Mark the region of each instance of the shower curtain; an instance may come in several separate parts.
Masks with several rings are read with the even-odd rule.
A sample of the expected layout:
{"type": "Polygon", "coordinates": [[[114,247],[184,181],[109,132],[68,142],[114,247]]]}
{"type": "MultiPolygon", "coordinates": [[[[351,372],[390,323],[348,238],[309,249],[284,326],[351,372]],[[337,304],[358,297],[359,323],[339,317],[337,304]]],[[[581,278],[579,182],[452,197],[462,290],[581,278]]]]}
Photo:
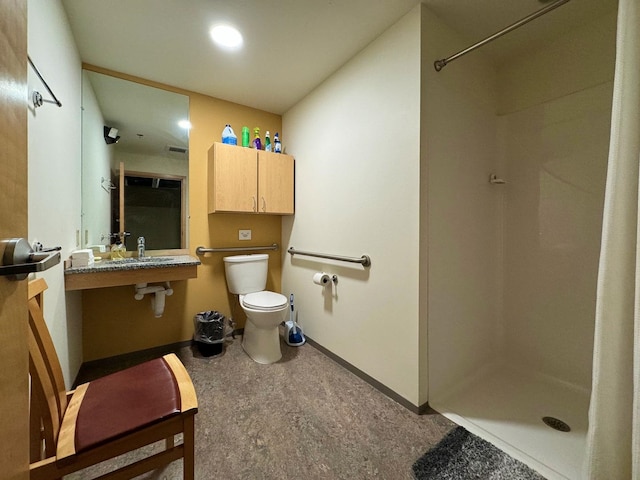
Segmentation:
{"type": "Polygon", "coordinates": [[[587,479],[640,480],[640,211],[639,207],[640,145],[640,2],[636,0],[619,0],[617,35],[617,44],[611,130],[597,294],[592,387],[585,461],[583,475],[587,479]]]}

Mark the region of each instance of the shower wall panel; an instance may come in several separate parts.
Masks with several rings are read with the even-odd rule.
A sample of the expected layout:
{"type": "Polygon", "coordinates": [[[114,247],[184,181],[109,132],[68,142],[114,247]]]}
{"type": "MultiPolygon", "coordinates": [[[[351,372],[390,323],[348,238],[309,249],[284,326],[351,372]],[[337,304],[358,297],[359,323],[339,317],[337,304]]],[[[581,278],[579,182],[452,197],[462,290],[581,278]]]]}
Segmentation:
{"type": "Polygon", "coordinates": [[[615,37],[615,17],[607,16],[599,21],[567,34],[536,53],[521,57],[500,71],[500,108],[506,111],[499,119],[499,143],[507,181],[504,190],[504,326],[508,361],[584,388],[590,386],[596,284],[610,123],[613,64],[612,48],[615,37]],[[575,65],[580,65],[581,75],[575,75],[575,65]]]}
{"type": "Polygon", "coordinates": [[[533,369],[584,387],[589,387],[595,304],[595,296],[607,155],[611,92],[607,84],[501,118],[507,159],[505,209],[505,255],[504,268],[506,337],[510,359],[533,369]]]}
{"type": "Polygon", "coordinates": [[[494,360],[500,349],[500,249],[501,187],[489,184],[489,176],[496,168],[495,74],[490,64],[481,52],[449,66],[438,74],[433,68],[433,59],[465,46],[465,40],[450,29],[437,17],[425,8],[423,12],[422,35],[423,76],[422,81],[422,152],[427,188],[422,194],[422,214],[428,217],[426,244],[428,252],[428,332],[429,398],[431,402],[463,379],[475,375],[480,367],[494,360]]]}

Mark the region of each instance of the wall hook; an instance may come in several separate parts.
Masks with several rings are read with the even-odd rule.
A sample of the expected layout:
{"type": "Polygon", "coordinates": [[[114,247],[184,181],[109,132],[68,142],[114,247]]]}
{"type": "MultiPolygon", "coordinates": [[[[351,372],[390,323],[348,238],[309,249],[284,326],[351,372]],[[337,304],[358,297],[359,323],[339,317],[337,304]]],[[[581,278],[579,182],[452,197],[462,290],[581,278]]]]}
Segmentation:
{"type": "Polygon", "coordinates": [[[116,187],[112,182],[112,181],[103,177],[101,177],[101,186],[108,194],[112,190],[116,189],[116,187]]]}
{"type": "Polygon", "coordinates": [[[494,184],[506,184],[506,182],[504,179],[500,178],[495,174],[491,174],[489,178],[489,183],[494,184]]]}

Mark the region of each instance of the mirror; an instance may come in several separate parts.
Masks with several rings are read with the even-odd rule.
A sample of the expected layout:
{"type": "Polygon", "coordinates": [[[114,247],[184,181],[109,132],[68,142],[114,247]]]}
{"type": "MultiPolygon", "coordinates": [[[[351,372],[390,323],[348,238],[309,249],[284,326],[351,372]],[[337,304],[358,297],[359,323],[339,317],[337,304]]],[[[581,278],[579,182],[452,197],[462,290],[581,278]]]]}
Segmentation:
{"type": "Polygon", "coordinates": [[[83,69],[82,96],[82,244],[84,248],[96,245],[110,245],[114,240],[109,236],[121,232],[128,232],[125,245],[128,251],[136,251],[137,237],[144,236],[147,250],[186,249],[188,244],[188,127],[183,124],[189,117],[189,96],[83,69]]]}

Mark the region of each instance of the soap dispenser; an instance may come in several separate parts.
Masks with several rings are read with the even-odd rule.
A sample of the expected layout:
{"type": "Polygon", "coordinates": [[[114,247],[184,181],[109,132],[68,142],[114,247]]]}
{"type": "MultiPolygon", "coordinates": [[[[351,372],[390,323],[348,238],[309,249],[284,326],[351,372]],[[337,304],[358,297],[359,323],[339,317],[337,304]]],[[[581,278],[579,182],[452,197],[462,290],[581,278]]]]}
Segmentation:
{"type": "Polygon", "coordinates": [[[123,260],[125,257],[126,248],[123,241],[125,235],[121,234],[117,234],[116,242],[111,246],[111,260],[123,260]]]}

